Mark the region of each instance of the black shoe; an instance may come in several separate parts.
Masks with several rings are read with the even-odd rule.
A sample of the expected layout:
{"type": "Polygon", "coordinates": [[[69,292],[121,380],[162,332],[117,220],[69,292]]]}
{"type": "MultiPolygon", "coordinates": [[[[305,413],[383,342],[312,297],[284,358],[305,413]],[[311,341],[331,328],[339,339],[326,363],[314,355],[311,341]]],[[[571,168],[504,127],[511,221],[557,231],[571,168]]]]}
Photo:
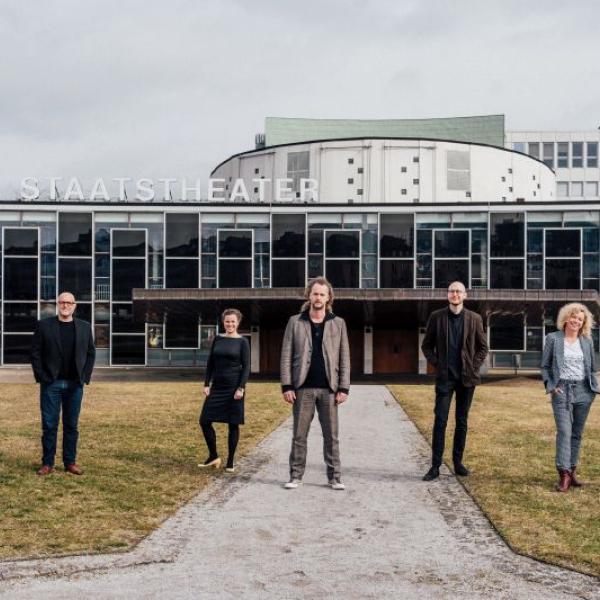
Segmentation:
{"type": "Polygon", "coordinates": [[[439,468],[437,467],[432,466],[427,473],[423,476],[422,480],[425,481],[431,481],[439,477],[439,468]]]}
{"type": "Polygon", "coordinates": [[[469,475],[470,471],[461,463],[455,463],[454,466],[454,471],[457,476],[461,476],[465,477],[469,475]]]}

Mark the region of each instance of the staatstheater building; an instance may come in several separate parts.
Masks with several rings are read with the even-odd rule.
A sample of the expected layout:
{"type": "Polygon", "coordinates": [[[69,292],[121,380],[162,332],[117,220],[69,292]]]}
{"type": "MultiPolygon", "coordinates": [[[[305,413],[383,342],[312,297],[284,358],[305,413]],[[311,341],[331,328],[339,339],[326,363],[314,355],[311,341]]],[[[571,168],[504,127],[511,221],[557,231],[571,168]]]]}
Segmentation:
{"type": "Polygon", "coordinates": [[[79,302],[77,314],[93,323],[100,365],[203,366],[222,309],[234,305],[246,315],[241,328],[251,341],[253,372],[277,373],[281,339],[287,318],[299,309],[306,279],[325,273],[336,289],[335,309],[349,324],[353,369],[356,374],[424,373],[427,367],[418,348],[429,313],[445,304],[447,283],[457,279],[469,289],[468,306],[484,315],[491,351],[488,368],[539,365],[544,335],[552,330],[558,307],[570,299],[585,302],[597,316],[600,280],[598,132],[505,132],[503,116],[418,120],[357,121],[268,118],[254,149],[231,156],[216,166],[211,175],[210,200],[107,199],[25,198],[0,202],[2,307],[0,358],[2,365],[25,364],[36,319],[55,314],[54,301],[59,290],[72,290],[79,302]]]}

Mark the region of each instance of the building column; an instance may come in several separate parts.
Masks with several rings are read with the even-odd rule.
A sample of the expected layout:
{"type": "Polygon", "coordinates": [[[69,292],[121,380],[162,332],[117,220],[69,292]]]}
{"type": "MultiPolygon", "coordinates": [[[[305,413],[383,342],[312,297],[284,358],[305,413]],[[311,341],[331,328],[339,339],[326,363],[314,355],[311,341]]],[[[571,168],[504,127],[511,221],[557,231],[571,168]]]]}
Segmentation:
{"type": "Polygon", "coordinates": [[[260,373],[260,328],[257,326],[252,326],[250,335],[251,341],[251,373],[260,373]]]}
{"type": "Polygon", "coordinates": [[[373,328],[367,325],[364,329],[364,333],[363,338],[364,342],[363,355],[363,374],[368,375],[373,374],[373,328]]]}
{"type": "Polygon", "coordinates": [[[427,374],[427,361],[421,349],[422,342],[425,336],[425,328],[419,328],[418,343],[418,353],[419,357],[418,362],[418,374],[423,375],[427,374]]]}

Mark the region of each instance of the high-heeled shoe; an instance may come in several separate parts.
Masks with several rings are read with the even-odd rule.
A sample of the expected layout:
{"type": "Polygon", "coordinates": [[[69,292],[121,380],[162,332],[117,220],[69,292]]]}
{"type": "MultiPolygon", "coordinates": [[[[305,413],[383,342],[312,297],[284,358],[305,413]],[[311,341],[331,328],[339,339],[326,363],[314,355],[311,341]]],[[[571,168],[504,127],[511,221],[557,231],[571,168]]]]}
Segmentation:
{"type": "Polygon", "coordinates": [[[221,457],[216,457],[216,458],[210,461],[203,463],[199,463],[197,466],[200,468],[207,468],[212,467],[216,469],[220,468],[222,461],[221,457]]]}
{"type": "Polygon", "coordinates": [[[230,466],[232,467],[226,466],[224,469],[225,472],[230,474],[235,473],[235,466],[230,466]]]}

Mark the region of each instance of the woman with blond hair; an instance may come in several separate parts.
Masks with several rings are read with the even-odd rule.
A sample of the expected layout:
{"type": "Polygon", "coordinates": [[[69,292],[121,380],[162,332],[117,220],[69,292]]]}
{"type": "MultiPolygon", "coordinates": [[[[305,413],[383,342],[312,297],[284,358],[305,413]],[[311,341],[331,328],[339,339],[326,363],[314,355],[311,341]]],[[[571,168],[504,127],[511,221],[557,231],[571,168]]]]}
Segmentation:
{"type": "Polygon", "coordinates": [[[559,480],[556,489],[560,492],[567,492],[571,486],[579,487],[583,484],[576,478],[576,471],[583,431],[595,394],[599,391],[596,376],[595,356],[591,332],[594,322],[592,315],[587,307],[579,303],[570,303],[560,309],[557,320],[557,331],[546,336],[542,360],[541,371],[546,391],[550,394],[557,431],[556,436],[556,465],[559,475],[559,480]]]}

